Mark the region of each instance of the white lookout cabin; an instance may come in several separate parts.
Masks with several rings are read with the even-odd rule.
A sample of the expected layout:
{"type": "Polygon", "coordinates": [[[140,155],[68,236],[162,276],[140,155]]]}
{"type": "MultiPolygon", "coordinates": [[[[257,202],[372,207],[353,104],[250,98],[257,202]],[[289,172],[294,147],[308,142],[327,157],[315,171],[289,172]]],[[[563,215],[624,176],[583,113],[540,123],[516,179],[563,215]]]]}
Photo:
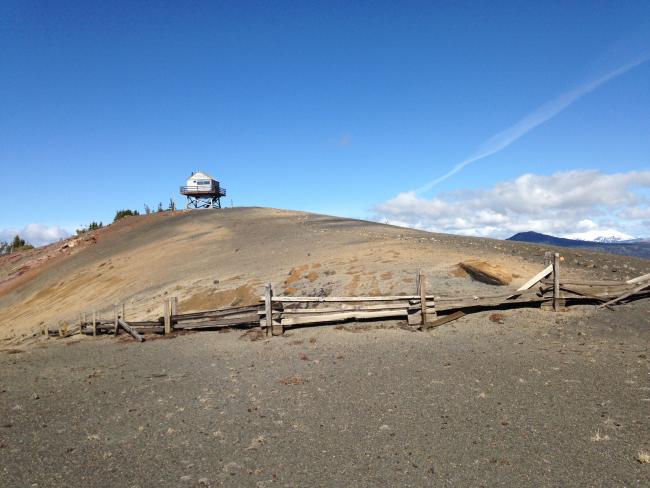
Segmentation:
{"type": "Polygon", "coordinates": [[[226,195],[226,190],[220,186],[220,182],[206,173],[198,171],[192,174],[187,180],[185,186],[180,187],[180,193],[188,198],[186,208],[221,208],[220,198],[226,195]]]}

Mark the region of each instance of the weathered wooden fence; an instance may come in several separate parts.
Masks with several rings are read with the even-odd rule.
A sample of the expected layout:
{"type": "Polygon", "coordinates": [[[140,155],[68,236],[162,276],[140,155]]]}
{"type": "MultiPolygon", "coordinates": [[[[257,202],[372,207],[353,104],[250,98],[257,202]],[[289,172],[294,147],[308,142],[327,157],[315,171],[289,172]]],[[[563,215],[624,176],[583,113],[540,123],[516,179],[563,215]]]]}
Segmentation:
{"type": "Polygon", "coordinates": [[[416,276],[416,293],[412,295],[319,297],[274,296],[272,284],[268,284],[258,303],[245,306],[180,314],[176,297],[164,300],[162,317],[151,321],[127,321],[125,306],[115,306],[112,318],[101,318],[93,311],[91,320],[84,312],[76,324],[61,322],[54,328],[45,325],[42,331],[43,335],[65,337],[75,334],[97,335],[102,334],[118,334],[121,329],[142,342],[146,333],[169,334],[175,331],[212,330],[229,327],[247,328],[258,327],[269,335],[281,335],[287,327],[340,323],[345,321],[402,320],[412,327],[423,330],[441,325],[476,311],[526,306],[546,308],[561,311],[571,304],[582,303],[596,304],[598,308],[611,308],[615,304],[631,298],[650,296],[650,273],[625,281],[562,280],[560,269],[562,260],[559,253],[547,256],[548,265],[516,290],[501,294],[481,296],[447,296],[428,293],[425,273],[420,269],[416,276]]]}

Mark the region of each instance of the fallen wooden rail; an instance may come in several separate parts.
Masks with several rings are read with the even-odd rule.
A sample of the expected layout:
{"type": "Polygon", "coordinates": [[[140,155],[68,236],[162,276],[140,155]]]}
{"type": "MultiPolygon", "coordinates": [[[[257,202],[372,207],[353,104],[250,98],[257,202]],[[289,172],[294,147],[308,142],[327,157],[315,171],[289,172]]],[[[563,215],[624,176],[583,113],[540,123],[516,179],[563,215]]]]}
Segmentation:
{"type": "Polygon", "coordinates": [[[122,320],[118,318],[117,322],[120,327],[121,327],[130,334],[137,340],[140,342],[144,342],[144,337],[136,331],[128,324],[122,320]]]}

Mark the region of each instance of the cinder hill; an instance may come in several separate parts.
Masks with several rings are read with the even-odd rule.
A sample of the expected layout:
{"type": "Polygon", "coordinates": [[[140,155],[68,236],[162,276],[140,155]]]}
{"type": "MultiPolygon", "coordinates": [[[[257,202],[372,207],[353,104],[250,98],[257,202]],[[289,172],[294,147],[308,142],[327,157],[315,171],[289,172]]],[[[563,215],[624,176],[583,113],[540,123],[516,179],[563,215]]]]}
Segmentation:
{"type": "MultiPolygon", "coordinates": [[[[393,321],[288,329],[282,336],[270,337],[249,331],[175,333],[162,340],[135,341],[127,335],[24,340],[43,321],[74,320],[80,312],[98,309],[110,314],[113,303],[125,301],[127,319],[160,317],[163,297],[178,296],[182,312],[258,301],[264,283],[272,282],[279,293],[331,295],[414,294],[416,268],[426,269],[430,290],[439,295],[500,294],[541,270],[547,246],[436,234],[361,221],[274,209],[239,208],[132,216],[104,229],[43,248],[0,258],[0,398],[2,424],[0,486],[261,486],[595,486],[649,486],[650,301],[645,298],[598,311],[591,305],[574,305],[559,313],[525,308],[477,311],[444,325],[416,333],[393,321]],[[475,260],[468,269],[489,269],[511,283],[500,289],[472,280],[457,264],[475,260]]],[[[561,276],[621,280],[650,272],[650,260],[555,247],[565,256],[561,276]]]]}
{"type": "MultiPolygon", "coordinates": [[[[469,260],[486,261],[512,276],[511,286],[516,286],[541,269],[546,247],[516,242],[438,234],[363,221],[294,211],[260,208],[236,208],[219,210],[169,212],[126,218],[108,227],[65,242],[0,258],[0,339],[20,338],[38,328],[41,323],[55,324],[60,320],[74,321],[81,312],[96,310],[109,315],[114,304],[125,302],[128,316],[139,320],[161,316],[163,297],[178,296],[182,312],[256,302],[265,283],[272,282],[278,293],[329,295],[395,294],[415,292],[415,272],[420,266],[426,271],[431,291],[445,295],[479,292],[490,286],[472,280],[458,268],[458,263],[469,260]]],[[[650,261],[564,248],[566,271],[569,275],[626,279],[650,271],[650,261]]]]}

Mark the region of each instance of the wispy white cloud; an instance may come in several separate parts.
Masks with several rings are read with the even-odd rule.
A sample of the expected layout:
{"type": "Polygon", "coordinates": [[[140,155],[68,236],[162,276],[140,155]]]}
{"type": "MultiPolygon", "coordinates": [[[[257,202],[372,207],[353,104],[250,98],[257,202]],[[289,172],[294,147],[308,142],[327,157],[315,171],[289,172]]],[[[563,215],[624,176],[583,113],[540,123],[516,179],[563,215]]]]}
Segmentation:
{"type": "Polygon", "coordinates": [[[21,229],[7,228],[0,229],[0,241],[11,241],[17,234],[28,242],[35,246],[39,246],[55,242],[70,236],[70,233],[65,229],[57,225],[46,225],[34,223],[27,225],[21,229]]]}
{"type": "Polygon", "coordinates": [[[526,116],[510,127],[494,135],[479,145],[475,152],[466,159],[458,163],[448,172],[412,191],[417,194],[425,192],[454,175],[470,164],[490,156],[506,148],[524,135],[545,122],[555,117],[584,96],[592,92],[605,83],[650,60],[650,53],[607,73],[600,77],[563,94],[544,104],[526,116]]]}
{"type": "Polygon", "coordinates": [[[414,192],[406,192],[374,207],[375,219],[399,225],[441,232],[502,238],[518,232],[531,230],[561,236],[569,235],[576,232],[617,230],[628,234],[645,237],[650,235],[650,222],[646,221],[650,213],[650,202],[641,189],[650,189],[650,171],[644,171],[608,174],[593,170],[577,170],[557,173],[549,176],[532,174],[525,174],[513,180],[500,182],[488,189],[457,191],[441,194],[429,199],[420,197],[414,192]]]}

